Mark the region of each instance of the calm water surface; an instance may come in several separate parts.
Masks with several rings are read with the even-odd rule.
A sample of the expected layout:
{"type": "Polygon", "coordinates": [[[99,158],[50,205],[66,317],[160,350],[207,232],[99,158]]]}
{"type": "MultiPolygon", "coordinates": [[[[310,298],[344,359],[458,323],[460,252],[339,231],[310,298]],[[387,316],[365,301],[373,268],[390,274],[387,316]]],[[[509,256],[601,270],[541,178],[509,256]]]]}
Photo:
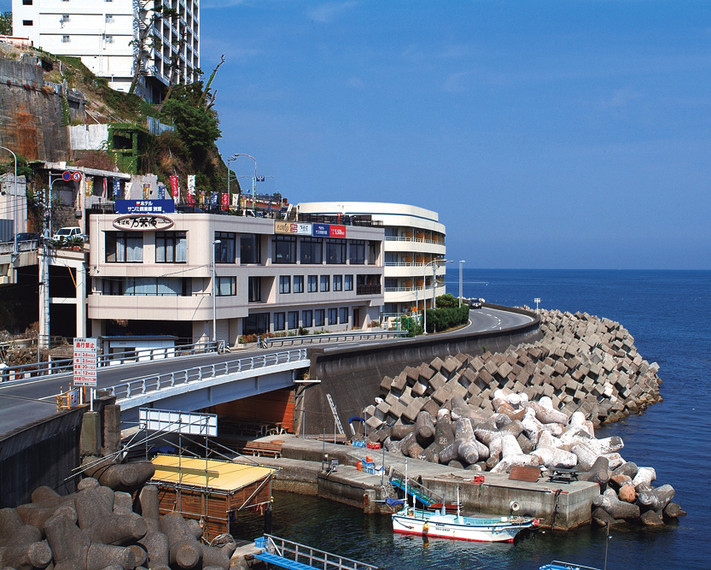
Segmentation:
{"type": "MultiPolygon", "coordinates": [[[[711,368],[711,272],[649,271],[463,270],[463,292],[466,297],[484,297],[487,301],[510,306],[535,305],[533,298],[541,298],[541,308],[584,312],[620,322],[634,336],[636,347],[645,360],[659,363],[664,401],[649,408],[644,413],[598,431],[598,436],[620,435],[626,444],[621,454],[629,461],[656,468],[658,485],[669,483],[677,490],[675,500],[689,513],[678,524],[651,531],[636,527],[611,530],[607,568],[711,568],[711,527],[708,515],[711,466],[709,372],[711,368]]],[[[388,517],[365,515],[359,510],[311,497],[276,493],[273,523],[273,534],[312,546],[391,569],[475,569],[480,568],[533,569],[556,558],[603,568],[606,537],[604,530],[588,527],[568,533],[538,532],[514,544],[483,544],[394,536],[388,517]]],[[[251,539],[262,534],[262,518],[248,517],[241,519],[239,538],[251,539]]],[[[447,291],[458,295],[459,272],[457,267],[447,274],[447,291]]]]}

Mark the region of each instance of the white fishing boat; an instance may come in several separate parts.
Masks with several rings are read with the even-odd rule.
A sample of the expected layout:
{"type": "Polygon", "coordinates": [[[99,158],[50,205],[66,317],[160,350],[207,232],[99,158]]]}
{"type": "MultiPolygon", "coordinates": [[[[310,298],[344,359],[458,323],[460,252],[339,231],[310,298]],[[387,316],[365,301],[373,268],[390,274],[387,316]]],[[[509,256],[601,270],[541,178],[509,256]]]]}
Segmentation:
{"type": "Polygon", "coordinates": [[[482,542],[512,542],[517,534],[522,530],[537,527],[540,520],[534,518],[513,516],[495,517],[469,516],[429,511],[406,506],[402,510],[392,514],[393,531],[397,533],[482,542]]]}
{"type": "MultiPolygon", "coordinates": [[[[523,530],[537,527],[540,521],[532,517],[508,516],[492,517],[461,515],[460,510],[459,492],[457,488],[457,514],[448,514],[443,506],[440,511],[434,511],[416,508],[407,504],[407,499],[402,509],[392,514],[393,531],[397,533],[418,535],[426,537],[431,537],[484,542],[512,542],[517,534],[523,530]]],[[[407,478],[405,478],[405,497],[407,498],[407,478]]]]}

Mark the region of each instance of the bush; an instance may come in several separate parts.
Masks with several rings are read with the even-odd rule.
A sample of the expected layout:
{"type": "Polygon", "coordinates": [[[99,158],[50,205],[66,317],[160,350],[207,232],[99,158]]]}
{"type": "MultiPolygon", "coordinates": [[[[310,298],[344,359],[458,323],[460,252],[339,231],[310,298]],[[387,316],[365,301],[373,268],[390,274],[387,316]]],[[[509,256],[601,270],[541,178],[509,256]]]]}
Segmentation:
{"type": "Polygon", "coordinates": [[[469,308],[466,304],[461,307],[443,308],[426,310],[427,332],[432,332],[443,331],[467,323],[469,316],[469,308]]]}
{"type": "Polygon", "coordinates": [[[423,328],[417,319],[411,317],[401,316],[400,319],[400,329],[408,331],[408,337],[412,337],[423,334],[423,328]]]}

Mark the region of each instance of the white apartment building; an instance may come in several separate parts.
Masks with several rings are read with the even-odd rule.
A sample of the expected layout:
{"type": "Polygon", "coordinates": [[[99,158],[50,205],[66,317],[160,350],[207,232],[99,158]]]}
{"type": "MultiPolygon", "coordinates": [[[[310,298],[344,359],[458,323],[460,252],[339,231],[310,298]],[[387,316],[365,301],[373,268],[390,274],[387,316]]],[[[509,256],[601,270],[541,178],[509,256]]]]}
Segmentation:
{"type": "Polygon", "coordinates": [[[88,316],[91,336],[100,337],[123,335],[171,335],[183,341],[198,342],[215,338],[233,347],[241,335],[270,333],[281,335],[323,331],[333,332],[365,328],[378,321],[383,301],[383,228],[311,223],[197,213],[105,214],[92,215],[89,222],[91,289],[88,293],[88,316]]]}
{"type": "Polygon", "coordinates": [[[374,202],[313,202],[298,204],[298,212],[300,216],[326,222],[331,220],[349,224],[374,223],[384,228],[384,296],[383,317],[393,317],[412,312],[414,307],[418,311],[423,309],[426,300],[428,308],[432,306],[433,298],[445,293],[444,277],[445,267],[442,262],[446,254],[445,240],[446,228],[440,223],[436,212],[412,205],[374,202]]]}
{"type": "Polygon", "coordinates": [[[169,83],[194,83],[199,77],[198,70],[200,65],[199,32],[200,9],[198,0],[12,0],[13,34],[20,37],[29,37],[33,45],[54,54],[78,57],[96,76],[108,78],[110,87],[122,91],[128,91],[134,74],[134,66],[137,59],[139,29],[147,26],[145,73],[141,77],[135,93],[152,102],[159,102],[169,83]],[[163,7],[171,10],[171,14],[163,14],[163,7]]]}

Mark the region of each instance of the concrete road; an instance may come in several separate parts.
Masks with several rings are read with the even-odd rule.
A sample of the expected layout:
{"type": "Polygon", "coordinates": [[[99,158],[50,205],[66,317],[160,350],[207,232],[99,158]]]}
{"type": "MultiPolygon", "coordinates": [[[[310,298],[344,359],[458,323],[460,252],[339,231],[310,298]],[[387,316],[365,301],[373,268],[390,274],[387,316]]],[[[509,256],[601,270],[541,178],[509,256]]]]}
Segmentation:
{"type": "MultiPolygon", "coordinates": [[[[0,384],[0,434],[4,434],[12,430],[42,418],[56,413],[56,395],[70,386],[72,379],[72,373],[65,373],[0,384]]],[[[97,383],[99,388],[105,387],[156,374],[160,374],[258,355],[284,351],[290,348],[259,349],[255,348],[239,350],[224,354],[193,355],[140,363],[134,363],[102,368],[97,371],[97,383]]],[[[466,328],[442,334],[460,334],[464,332],[482,332],[506,329],[531,322],[532,317],[502,310],[484,307],[470,311],[470,323],[466,328]]]]}

